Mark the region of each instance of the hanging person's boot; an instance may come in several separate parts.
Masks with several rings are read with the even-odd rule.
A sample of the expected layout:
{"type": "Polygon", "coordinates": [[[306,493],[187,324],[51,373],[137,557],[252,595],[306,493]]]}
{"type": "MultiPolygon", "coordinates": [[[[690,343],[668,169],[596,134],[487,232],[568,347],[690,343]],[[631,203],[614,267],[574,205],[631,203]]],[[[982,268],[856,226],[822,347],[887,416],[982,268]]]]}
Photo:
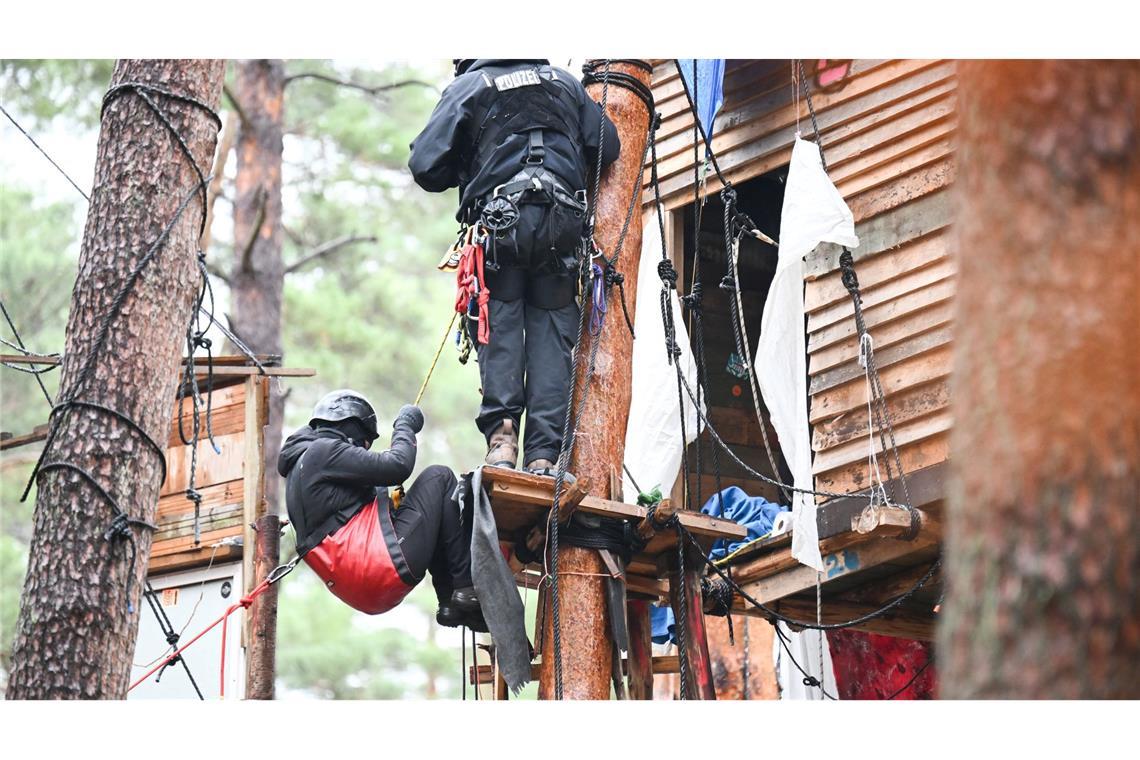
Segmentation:
{"type": "Polygon", "coordinates": [[[488,443],[489,448],[485,460],[487,465],[513,469],[517,466],[518,450],[518,435],[513,420],[507,419],[492,434],[488,443]]]}

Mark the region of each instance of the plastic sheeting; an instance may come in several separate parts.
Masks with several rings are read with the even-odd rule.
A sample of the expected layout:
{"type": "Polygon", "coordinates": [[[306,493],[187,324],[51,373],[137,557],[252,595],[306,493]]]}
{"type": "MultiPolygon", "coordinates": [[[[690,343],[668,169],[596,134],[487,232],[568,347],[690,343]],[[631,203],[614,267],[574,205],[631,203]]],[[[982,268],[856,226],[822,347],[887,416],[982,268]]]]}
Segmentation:
{"type": "Polygon", "coordinates": [[[804,676],[784,651],[778,636],[773,636],[773,655],[777,679],[780,687],[781,699],[804,700],[822,700],[826,698],[820,688],[840,700],[828,641],[824,632],[816,630],[805,630],[799,633],[792,632],[784,623],[777,623],[781,632],[789,639],[788,648],[795,660],[803,670],[820,681],[821,686],[809,686],[804,683],[804,676]]]}
{"type": "Polygon", "coordinates": [[[694,90],[694,62],[695,60],[696,109],[707,137],[712,140],[715,118],[723,103],[723,82],[725,67],[725,59],[678,59],[679,68],[686,88],[691,97],[694,90]]]}
{"type": "MultiPolygon", "coordinates": [[[[676,370],[668,361],[660,303],[661,281],[656,269],[661,258],[661,235],[655,211],[645,213],[636,302],[635,333],[632,355],[632,394],[626,434],[624,462],[641,488],[651,490],[657,485],[666,496],[672,491],[682,460],[680,414],[676,370]]],[[[691,388],[696,388],[696,368],[676,291],[670,291],[671,305],[681,356],[677,359],[691,388]]],[[[697,438],[699,417],[690,400],[685,396],[685,420],[686,444],[697,438]]],[[[638,492],[628,474],[622,472],[624,501],[635,504],[638,492]]],[[[615,325],[609,329],[625,329],[615,325]]]]}
{"type": "MultiPolygon", "coordinates": [[[[858,246],[852,214],[823,168],[818,146],[797,137],[793,149],[782,210],[779,254],[776,272],[765,303],[755,361],[757,379],[796,488],[813,489],[808,412],[805,319],[803,287],[803,258],[823,241],[851,247],[858,246]]],[[[810,494],[794,493],[792,554],[799,561],[818,570],[823,569],[818,543],[815,502],[810,494]]]]}

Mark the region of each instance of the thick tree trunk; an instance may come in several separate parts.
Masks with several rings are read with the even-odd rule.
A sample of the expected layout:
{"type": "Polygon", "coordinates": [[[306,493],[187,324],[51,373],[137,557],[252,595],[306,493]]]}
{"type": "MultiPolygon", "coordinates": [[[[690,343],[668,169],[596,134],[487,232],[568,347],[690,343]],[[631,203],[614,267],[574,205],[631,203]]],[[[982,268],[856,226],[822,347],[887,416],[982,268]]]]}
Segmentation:
{"type": "MultiPolygon", "coordinates": [[[[596,550],[561,545],[558,567],[564,698],[572,699],[608,699],[612,659],[602,576],[607,572],[596,550]]],[[[610,476],[616,472],[619,484],[624,455],[624,439],[630,404],[632,338],[620,316],[620,305],[612,309],[602,335],[586,405],[582,414],[571,469],[578,477],[589,476],[594,494],[609,497],[610,476]]],[[[633,318],[641,244],[640,174],[650,116],[643,102],[632,92],[611,84],[607,98],[607,110],[621,137],[620,157],[603,172],[598,197],[596,239],[607,255],[612,257],[635,187],[638,197],[617,268],[624,275],[629,311],[633,318]]],[[[553,638],[548,614],[544,638],[539,697],[546,700],[555,697],[553,638]]],[[[591,341],[588,330],[577,350],[582,358],[574,392],[575,404],[580,403],[586,388],[586,372],[591,341]]],[[[611,71],[628,73],[648,86],[649,73],[629,63],[614,63],[611,71]]],[[[589,87],[591,96],[601,101],[602,84],[589,87]]]]}
{"type": "Polygon", "coordinates": [[[954,475],[950,489],[946,555],[948,588],[939,635],[942,696],[953,698],[1137,698],[1140,692],[1140,311],[1140,61],[1052,61],[964,62],[960,68],[960,209],[957,217],[959,282],[956,304],[954,475]]]}
{"type": "MultiPolygon", "coordinates": [[[[235,262],[231,276],[232,324],[234,331],[254,353],[283,355],[282,310],[284,282],[282,211],[283,114],[284,100],[284,62],[280,60],[248,60],[235,65],[235,97],[241,109],[242,117],[237,143],[236,196],[234,211],[235,262]]],[[[278,514],[279,484],[276,463],[280,451],[284,398],[278,383],[270,385],[269,416],[265,431],[265,498],[269,514],[278,514]]]]}
{"type": "MultiPolygon", "coordinates": [[[[107,406],[135,420],[152,439],[161,443],[168,438],[182,346],[198,282],[196,251],[204,211],[198,176],[170,131],[137,93],[127,92],[110,101],[102,118],[93,189],[67,328],[59,399],[74,398],[107,406]],[[187,198],[190,202],[141,274],[111,326],[103,350],[93,354],[99,329],[115,295],[187,198]],[[93,361],[91,379],[83,381],[84,366],[93,361]]],[[[148,529],[131,528],[138,554],[132,565],[128,540],[103,538],[114,517],[113,507],[73,470],[50,468],[40,475],[29,560],[13,653],[7,698],[125,698],[137,630],[139,603],[152,537],[148,529]]],[[[57,435],[45,453],[44,463],[65,462],[85,469],[131,518],[153,522],[163,473],[159,458],[138,433],[112,415],[78,406],[59,416],[57,435]]],[[[124,60],[117,63],[111,84],[141,82],[217,106],[225,61],[191,60],[150,61],[124,60]]],[[[208,174],[219,128],[207,113],[190,104],[158,94],[149,95],[184,140],[195,162],[208,174]]]]}

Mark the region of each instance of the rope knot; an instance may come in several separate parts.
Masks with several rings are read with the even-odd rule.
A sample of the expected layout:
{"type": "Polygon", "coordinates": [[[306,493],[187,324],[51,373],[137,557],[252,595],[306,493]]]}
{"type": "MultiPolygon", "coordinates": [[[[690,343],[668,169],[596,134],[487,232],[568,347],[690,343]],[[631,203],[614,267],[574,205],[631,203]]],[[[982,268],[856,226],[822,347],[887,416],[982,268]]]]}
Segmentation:
{"type": "Polygon", "coordinates": [[[130,537],[129,521],[126,513],[121,512],[115,515],[103,536],[104,540],[109,541],[116,538],[130,537]]]}
{"type": "Polygon", "coordinates": [[[735,291],[737,288],[736,282],[732,275],[726,274],[722,279],[719,284],[720,289],[731,292],[735,291]]]}
{"type": "Polygon", "coordinates": [[[611,264],[607,264],[604,275],[604,281],[607,286],[620,286],[624,285],[625,278],[623,273],[617,271],[611,264]]]}
{"type": "Polygon", "coordinates": [[[803,685],[810,687],[820,687],[821,683],[818,679],[813,676],[807,675],[802,680],[803,685]]]}
{"type": "Polygon", "coordinates": [[[854,296],[858,296],[859,284],[856,273],[853,266],[853,255],[849,249],[844,248],[839,258],[839,263],[841,270],[841,280],[846,289],[854,296]]]}
{"type": "Polygon", "coordinates": [[[692,311],[697,312],[701,312],[703,292],[702,285],[699,281],[693,283],[689,294],[681,297],[682,303],[692,311]]]}
{"type": "Polygon", "coordinates": [[[667,288],[674,289],[678,278],[678,274],[670,259],[663,259],[658,263],[657,270],[658,274],[663,283],[667,288]]]}
{"type": "Polygon", "coordinates": [[[212,347],[212,340],[206,336],[204,331],[200,331],[193,334],[193,341],[195,346],[204,348],[209,351],[212,347]]]}

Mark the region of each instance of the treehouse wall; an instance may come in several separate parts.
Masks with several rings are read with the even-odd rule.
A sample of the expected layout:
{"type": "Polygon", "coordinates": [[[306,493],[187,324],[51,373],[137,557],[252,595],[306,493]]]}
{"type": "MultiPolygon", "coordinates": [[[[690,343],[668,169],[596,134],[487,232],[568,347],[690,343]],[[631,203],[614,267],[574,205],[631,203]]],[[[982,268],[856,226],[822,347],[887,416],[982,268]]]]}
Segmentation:
{"type": "Polygon", "coordinates": [[[189,437],[193,431],[192,398],[183,398],[175,402],[167,452],[168,473],[160,491],[157,521],[148,570],[154,574],[243,558],[241,544],[218,545],[222,540],[248,537],[247,526],[261,496],[260,454],[265,420],[268,382],[266,377],[216,379],[211,398],[213,437],[221,453],[215,452],[207,435],[205,417],[207,395],[202,392],[199,439],[197,448],[194,484],[203,497],[200,512],[200,544],[194,544],[194,502],[186,497],[191,467],[192,448],[182,443],[179,428],[189,437]]]}
{"type": "MultiPolygon", "coordinates": [[[[952,61],[854,59],[841,90],[812,94],[829,174],[854,214],[860,245],[854,252],[868,327],[871,332],[904,468],[909,472],[940,463],[947,457],[950,416],[948,381],[952,350],[951,301],[954,289],[954,265],[948,254],[947,230],[951,212],[947,191],[954,174],[952,140],[955,127],[955,67],[952,61]]],[[[858,347],[850,298],[839,279],[837,248],[824,245],[805,259],[805,295],[813,465],[817,488],[852,492],[868,485],[866,380],[857,362],[858,347]]],[[[790,61],[728,61],[724,86],[724,105],[717,118],[713,146],[724,173],[737,184],[788,163],[797,124],[804,138],[813,138],[812,125],[805,100],[793,101],[790,61]]],[[[653,88],[662,123],[658,136],[659,173],[664,204],[676,210],[693,201],[693,125],[682,83],[671,61],[655,61],[653,88]]],[[[721,185],[710,169],[705,192],[715,193],[721,185]]]]}

